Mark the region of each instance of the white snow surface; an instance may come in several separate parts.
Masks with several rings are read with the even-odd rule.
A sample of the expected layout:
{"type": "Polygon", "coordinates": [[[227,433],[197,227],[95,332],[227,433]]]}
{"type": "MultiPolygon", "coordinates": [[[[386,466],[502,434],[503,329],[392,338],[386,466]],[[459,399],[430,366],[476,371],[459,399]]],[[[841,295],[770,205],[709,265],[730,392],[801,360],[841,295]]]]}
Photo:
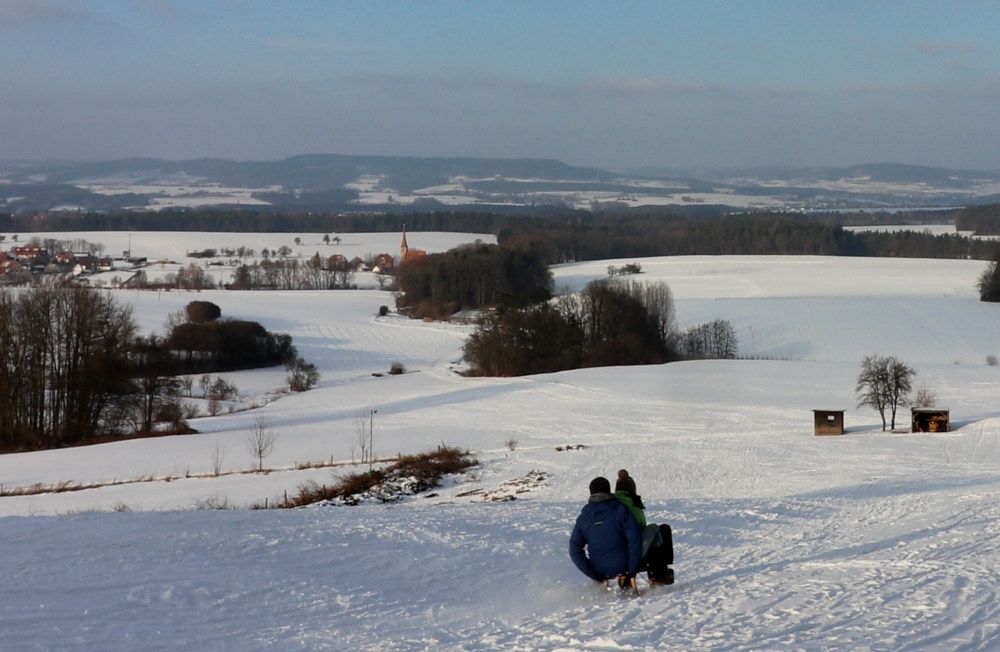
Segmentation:
{"type": "MultiPolygon", "coordinates": [[[[392,297],[379,291],[164,294],[117,292],[118,299],[134,304],[143,329],[159,329],[167,313],[194,298],[216,301],[226,315],[259,320],[270,329],[292,333],[302,356],[319,364],[323,377],[318,389],[279,398],[263,409],[280,435],[270,472],[149,482],[55,494],[0,499],[0,627],[0,649],[397,649],[524,650],[765,649],[847,650],[996,649],[1000,644],[1000,519],[1000,368],[985,365],[985,355],[1000,353],[1000,306],[979,303],[974,287],[982,262],[820,257],[676,257],[639,260],[645,273],[631,278],[670,282],[682,327],[721,316],[735,323],[742,354],[769,359],[686,362],[655,366],[590,369],[522,378],[472,379],[454,373],[467,327],[373,316],[392,297]],[[674,527],[677,583],[632,600],[615,599],[581,575],[566,556],[568,535],[592,477],[629,468],[654,520],[674,527]],[[472,449],[482,465],[433,493],[396,504],[272,511],[184,509],[207,500],[243,506],[331,475],[331,469],[290,470],[296,461],[350,461],[356,416],[374,414],[376,455],[426,450],[442,442],[472,449]],[[855,407],[854,381],[861,355],[896,353],[912,364],[951,409],[953,432],[930,435],[882,433],[875,412],[855,407]],[[535,469],[547,480],[509,502],[485,502],[475,490],[495,490],[535,469]],[[846,409],[847,436],[813,437],[811,408],[846,409]],[[404,362],[410,373],[376,378],[394,359],[404,362]]],[[[251,465],[244,443],[252,411],[193,421],[200,434],[0,457],[0,480],[5,486],[165,475],[209,474],[213,447],[226,450],[225,471],[251,465]]],[[[556,285],[574,290],[626,260],[563,265],[555,270],[556,285]]],[[[262,394],[280,388],[284,373],[277,369],[231,374],[242,390],[262,394]]]]}
{"type": "MultiPolygon", "coordinates": [[[[399,253],[402,233],[398,232],[360,233],[240,233],[236,232],[74,231],[70,232],[2,232],[10,246],[29,241],[33,238],[67,240],[81,239],[105,245],[105,255],[117,256],[131,245],[131,255],[146,257],[152,261],[167,259],[187,263],[193,260],[184,258],[188,252],[209,249],[248,247],[259,253],[262,248],[277,249],[287,245],[292,251],[292,256],[310,257],[317,253],[324,257],[340,254],[348,258],[370,254],[389,253],[395,256],[399,253]],[[340,243],[325,244],[323,235],[342,238],[340,243]],[[12,243],[12,235],[18,235],[18,243],[12,243]],[[294,244],[296,236],[301,240],[301,245],[294,244]]],[[[432,253],[439,252],[479,239],[488,243],[496,243],[495,235],[487,234],[440,232],[409,232],[407,236],[409,245],[432,253]]]]}

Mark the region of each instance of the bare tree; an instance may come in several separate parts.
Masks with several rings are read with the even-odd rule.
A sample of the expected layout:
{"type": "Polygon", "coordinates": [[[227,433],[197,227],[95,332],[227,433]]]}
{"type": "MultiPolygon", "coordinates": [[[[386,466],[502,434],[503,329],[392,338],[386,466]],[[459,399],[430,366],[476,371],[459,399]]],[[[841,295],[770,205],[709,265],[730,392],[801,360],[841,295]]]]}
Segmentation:
{"type": "Polygon", "coordinates": [[[252,457],[258,461],[258,471],[263,471],[263,460],[272,452],[277,440],[277,435],[272,428],[271,421],[264,414],[257,414],[248,432],[247,445],[252,457]]]}
{"type": "Polygon", "coordinates": [[[368,416],[359,414],[354,418],[355,430],[355,443],[360,450],[361,457],[360,462],[362,464],[369,461],[370,454],[369,447],[370,436],[369,435],[369,421],[368,416]]]}
{"type": "Polygon", "coordinates": [[[671,290],[665,281],[642,283],[635,280],[627,284],[628,293],[640,301],[654,320],[661,338],[673,349],[678,338],[678,329],[676,321],[676,312],[671,290]]]}
{"type": "Polygon", "coordinates": [[[922,382],[918,387],[913,397],[912,404],[915,407],[922,407],[926,408],[935,406],[938,402],[938,397],[936,391],[925,382],[922,382]]]}
{"type": "Polygon", "coordinates": [[[700,359],[732,359],[736,357],[738,350],[738,344],[735,329],[728,320],[717,319],[691,328],[678,335],[675,341],[682,354],[689,358],[700,359]]]}
{"type": "Polygon", "coordinates": [[[905,405],[908,395],[912,388],[912,380],[916,372],[905,363],[894,356],[881,356],[874,354],[865,356],[857,381],[856,390],[859,400],[859,407],[867,405],[879,412],[882,422],[882,430],[886,429],[886,412],[890,412],[890,427],[894,429],[897,410],[900,405],[905,405]]]}
{"type": "Polygon", "coordinates": [[[220,475],[224,458],[224,451],[221,447],[218,441],[216,441],[211,457],[214,475],[219,476],[220,475]]]}

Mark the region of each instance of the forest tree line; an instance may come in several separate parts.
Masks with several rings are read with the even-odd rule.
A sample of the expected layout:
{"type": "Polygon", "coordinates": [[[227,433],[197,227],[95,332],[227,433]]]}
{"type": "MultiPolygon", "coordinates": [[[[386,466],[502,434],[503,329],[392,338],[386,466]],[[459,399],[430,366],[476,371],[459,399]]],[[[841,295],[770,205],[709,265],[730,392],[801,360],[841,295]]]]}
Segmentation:
{"type": "Polygon", "coordinates": [[[961,209],[957,214],[955,220],[957,230],[968,231],[973,231],[978,235],[1000,235],[1000,204],[987,204],[978,206],[972,206],[961,209]]]}
{"type": "Polygon", "coordinates": [[[429,255],[406,262],[396,269],[395,278],[398,290],[397,305],[401,311],[413,317],[446,318],[459,310],[476,309],[488,306],[519,307],[533,304],[551,298],[552,280],[548,266],[538,253],[530,250],[518,250],[491,244],[476,243],[455,248],[443,253],[429,255]]]}
{"type": "Polygon", "coordinates": [[[550,221],[529,226],[507,226],[500,229],[497,240],[505,247],[536,252],[549,264],[589,260],[668,255],[821,255],[991,259],[996,249],[996,243],[974,240],[958,235],[935,235],[912,231],[888,233],[847,231],[838,225],[780,214],[762,213],[716,218],[649,218],[640,220],[611,217],[575,222],[550,221]]]}

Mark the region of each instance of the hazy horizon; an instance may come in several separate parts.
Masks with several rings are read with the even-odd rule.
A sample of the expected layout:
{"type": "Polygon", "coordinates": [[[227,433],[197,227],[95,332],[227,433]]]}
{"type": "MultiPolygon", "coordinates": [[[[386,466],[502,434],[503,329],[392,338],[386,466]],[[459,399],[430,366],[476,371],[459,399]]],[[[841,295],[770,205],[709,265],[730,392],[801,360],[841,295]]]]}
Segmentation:
{"type": "Polygon", "coordinates": [[[616,170],[643,168],[835,167],[882,162],[976,170],[1000,170],[995,106],[1000,98],[1000,48],[991,32],[1000,21],[1000,5],[923,2],[903,5],[844,2],[831,5],[788,2],[625,3],[613,6],[593,2],[389,3],[300,2],[293,5],[182,0],[5,0],[0,6],[0,85],[6,101],[0,106],[0,160],[108,160],[126,158],[273,160],[312,152],[388,156],[556,159],[569,164],[616,170]]]}

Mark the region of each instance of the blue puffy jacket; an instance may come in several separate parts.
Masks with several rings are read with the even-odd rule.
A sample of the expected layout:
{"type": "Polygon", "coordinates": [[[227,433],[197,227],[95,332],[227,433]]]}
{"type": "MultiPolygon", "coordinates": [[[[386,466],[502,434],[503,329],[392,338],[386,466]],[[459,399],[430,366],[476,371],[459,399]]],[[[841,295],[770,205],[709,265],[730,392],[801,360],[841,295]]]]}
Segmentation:
{"type": "Polygon", "coordinates": [[[627,507],[620,502],[610,493],[597,493],[592,495],[578,517],[570,538],[569,549],[570,556],[577,568],[593,579],[599,581],[626,573],[637,574],[642,555],[642,533],[638,523],[627,507]]]}

